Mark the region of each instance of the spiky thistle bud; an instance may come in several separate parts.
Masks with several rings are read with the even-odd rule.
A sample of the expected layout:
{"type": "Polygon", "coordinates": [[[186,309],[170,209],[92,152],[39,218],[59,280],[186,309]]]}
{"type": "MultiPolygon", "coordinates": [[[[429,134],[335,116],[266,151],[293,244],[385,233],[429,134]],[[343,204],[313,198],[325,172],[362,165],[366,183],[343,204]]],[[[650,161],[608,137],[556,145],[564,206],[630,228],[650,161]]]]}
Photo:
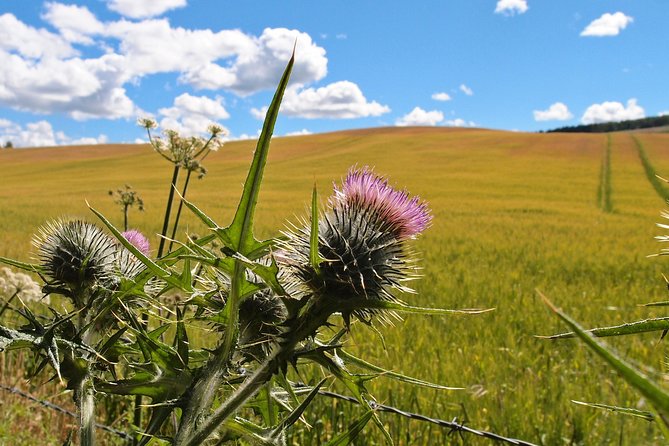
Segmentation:
{"type": "MultiPolygon", "coordinates": [[[[416,197],[411,198],[407,192],[393,189],[384,178],[375,174],[368,168],[350,170],[341,187],[334,186],[334,193],[319,221],[318,250],[323,261],[315,268],[310,261],[310,229],[308,225],[286,232],[286,240],[281,244],[284,251],[282,262],[288,265],[300,282],[308,288],[313,295],[334,301],[343,301],[357,298],[395,301],[394,290],[411,291],[404,283],[415,278],[414,260],[405,242],[421,233],[429,224],[431,219],[427,204],[416,197]]],[[[362,319],[375,311],[359,310],[352,312],[362,319]]]]}
{"type": "Polygon", "coordinates": [[[242,352],[247,359],[261,360],[270,350],[276,337],[281,333],[281,323],[287,318],[287,311],[280,298],[268,289],[264,289],[245,299],[239,307],[239,343],[242,348],[242,352]]]}
{"type": "Polygon", "coordinates": [[[78,220],[69,221],[57,220],[47,224],[40,229],[34,240],[40,262],[47,276],[53,280],[54,284],[66,286],[71,289],[80,289],[107,282],[113,272],[117,242],[98,227],[90,223],[78,220]]]}

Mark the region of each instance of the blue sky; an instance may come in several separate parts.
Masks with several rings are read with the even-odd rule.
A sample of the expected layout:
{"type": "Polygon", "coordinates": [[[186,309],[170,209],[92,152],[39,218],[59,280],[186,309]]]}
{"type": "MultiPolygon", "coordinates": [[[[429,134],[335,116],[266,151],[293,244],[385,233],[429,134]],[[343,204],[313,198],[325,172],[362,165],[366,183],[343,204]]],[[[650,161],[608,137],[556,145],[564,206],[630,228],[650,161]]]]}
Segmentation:
{"type": "Polygon", "coordinates": [[[191,133],[203,132],[211,121],[227,127],[231,139],[254,137],[261,126],[263,113],[296,40],[297,62],[275,134],[315,133],[352,128],[404,125],[472,126],[508,130],[534,131],[568,125],[636,118],[669,113],[668,2],[664,0],[520,0],[420,1],[300,0],[237,2],[214,0],[92,0],[62,1],[6,0],[0,1],[0,143],[11,141],[17,146],[137,141],[144,136],[136,124],[137,117],[152,116],[164,127],[191,133]]]}

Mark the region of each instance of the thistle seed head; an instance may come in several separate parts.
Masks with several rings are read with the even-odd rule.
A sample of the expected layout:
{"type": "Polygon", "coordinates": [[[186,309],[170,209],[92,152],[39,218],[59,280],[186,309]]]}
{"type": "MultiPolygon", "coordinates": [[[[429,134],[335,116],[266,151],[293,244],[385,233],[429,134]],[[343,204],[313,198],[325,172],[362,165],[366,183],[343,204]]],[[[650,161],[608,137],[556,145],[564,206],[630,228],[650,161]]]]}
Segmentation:
{"type": "Polygon", "coordinates": [[[107,282],[112,274],[117,248],[117,242],[96,226],[90,223],[78,220],[69,221],[57,220],[41,227],[33,242],[38,250],[38,257],[45,272],[55,283],[64,285],[74,288],[87,287],[99,283],[107,282]]]}

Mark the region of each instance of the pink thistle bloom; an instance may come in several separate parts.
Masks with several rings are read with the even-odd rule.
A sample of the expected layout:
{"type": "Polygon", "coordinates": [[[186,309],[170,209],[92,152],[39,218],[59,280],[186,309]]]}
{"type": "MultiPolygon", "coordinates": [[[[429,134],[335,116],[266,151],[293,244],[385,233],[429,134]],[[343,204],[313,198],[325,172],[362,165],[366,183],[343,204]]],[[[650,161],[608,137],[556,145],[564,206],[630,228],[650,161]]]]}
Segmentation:
{"type": "Polygon", "coordinates": [[[134,230],[129,230],[122,233],[125,239],[127,240],[140,251],[144,254],[149,255],[150,245],[148,240],[140,231],[132,229],[134,230]]]}
{"type": "Polygon", "coordinates": [[[396,190],[389,185],[387,179],[377,175],[368,166],[361,169],[351,169],[342,184],[341,190],[334,186],[334,201],[349,206],[359,206],[363,209],[367,209],[375,213],[378,220],[386,226],[395,236],[399,240],[413,238],[428,227],[432,219],[427,203],[418,197],[410,197],[408,192],[396,190]]]}

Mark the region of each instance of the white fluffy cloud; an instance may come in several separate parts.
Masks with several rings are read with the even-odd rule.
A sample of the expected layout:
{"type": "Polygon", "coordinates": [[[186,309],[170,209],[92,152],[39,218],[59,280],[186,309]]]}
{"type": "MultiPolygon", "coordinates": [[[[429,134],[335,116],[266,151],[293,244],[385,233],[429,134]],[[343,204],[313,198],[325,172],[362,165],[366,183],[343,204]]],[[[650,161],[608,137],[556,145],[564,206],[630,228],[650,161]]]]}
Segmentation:
{"type": "Polygon", "coordinates": [[[187,0],[152,0],[148,1],[128,0],[107,0],[107,5],[109,9],[127,17],[137,19],[157,16],[167,11],[186,6],[187,0]]]}
{"type": "Polygon", "coordinates": [[[30,59],[38,59],[44,56],[52,58],[61,58],[74,56],[78,53],[64,38],[57,34],[52,33],[44,29],[37,29],[27,25],[17,19],[14,15],[7,13],[0,15],[0,51],[17,53],[19,57],[30,59]]]}
{"type": "Polygon", "coordinates": [[[222,98],[211,99],[205,96],[195,96],[185,93],[175,98],[173,107],[159,109],[159,114],[163,117],[160,122],[160,126],[165,129],[173,129],[187,136],[206,134],[208,125],[215,123],[219,120],[227,119],[229,115],[222,103],[222,98]]]}
{"type": "Polygon", "coordinates": [[[451,120],[447,120],[443,123],[447,126],[454,127],[475,127],[476,123],[472,121],[465,121],[464,119],[460,118],[456,118],[456,119],[451,120]]]}
{"type": "Polygon", "coordinates": [[[0,144],[3,145],[10,141],[14,147],[36,147],[45,146],[95,144],[106,143],[108,138],[104,135],[100,135],[96,138],[92,137],[85,137],[77,139],[70,138],[62,132],[56,132],[48,121],[42,120],[36,122],[28,123],[23,127],[17,124],[7,120],[0,120],[0,144]]]}
{"type": "Polygon", "coordinates": [[[621,30],[625,29],[629,24],[633,22],[633,18],[621,12],[614,13],[606,13],[593,21],[581,32],[580,36],[594,36],[598,37],[605,36],[615,36],[619,34],[621,30]]]}
{"type": "Polygon", "coordinates": [[[284,135],[286,136],[297,136],[310,135],[313,133],[307,129],[302,129],[298,131],[288,132],[284,135]]]}
{"type": "Polygon", "coordinates": [[[582,124],[592,124],[608,122],[614,122],[628,120],[640,119],[645,117],[645,112],[643,108],[637,104],[637,100],[633,98],[628,100],[626,106],[619,102],[613,102],[609,101],[598,104],[593,104],[587,108],[581,119],[582,124]]]}
{"type": "MultiPolygon", "coordinates": [[[[366,99],[356,84],[347,81],[337,82],[318,88],[307,87],[326,77],[328,60],[324,48],[317,45],[307,33],[285,28],[266,28],[258,37],[238,30],[189,29],[173,26],[165,19],[120,20],[101,22],[86,6],[66,5],[52,1],[46,4],[42,18],[56,29],[56,33],[26,25],[11,14],[0,15],[0,104],[26,111],[42,113],[65,113],[79,120],[94,118],[133,118],[143,113],[133,102],[125,88],[126,84],[140,82],[142,78],[161,73],[176,73],[179,81],[197,89],[225,90],[242,97],[266,90],[274,89],[296,44],[299,56],[294,66],[283,109],[289,115],[307,117],[349,118],[380,115],[389,111],[388,107],[366,99]],[[87,45],[102,49],[103,55],[82,57],[75,45],[87,45]]],[[[131,17],[147,17],[186,3],[176,1],[136,2],[109,0],[109,7],[131,17]],[[152,11],[143,10],[150,2],[152,11]]],[[[186,124],[183,116],[162,115],[164,119],[171,119],[187,129],[194,130],[195,122],[186,124]]],[[[224,119],[217,115],[212,119],[224,119]]]]}
{"type": "Polygon", "coordinates": [[[461,84],[459,87],[460,91],[462,91],[465,95],[470,96],[471,96],[474,94],[472,89],[466,85],[465,84],[461,84]]]}
{"type": "Polygon", "coordinates": [[[443,112],[435,110],[431,111],[426,111],[419,107],[415,107],[412,111],[396,120],[396,126],[436,126],[444,120],[443,112]]]}
{"type": "MultiPolygon", "coordinates": [[[[376,116],[389,112],[390,108],[375,101],[368,101],[356,84],[348,81],[340,81],[318,88],[308,88],[292,87],[287,89],[280,109],[285,115],[313,119],[319,118],[346,119],[376,116]]],[[[264,117],[266,110],[259,110],[255,109],[251,112],[258,118],[264,117]]]]}
{"type": "Polygon", "coordinates": [[[564,121],[573,118],[573,115],[565,104],[561,102],[556,102],[550,106],[547,110],[537,110],[533,111],[535,121],[564,121]]]}
{"type": "Polygon", "coordinates": [[[56,28],[64,39],[69,42],[90,45],[94,43],[91,36],[104,32],[104,25],[85,7],[81,7],[74,5],[65,5],[60,3],[48,2],[45,6],[45,11],[42,18],[56,28]]]}
{"type": "MultiPolygon", "coordinates": [[[[193,65],[183,73],[181,79],[197,88],[216,89],[227,89],[243,96],[275,87],[297,42],[296,50],[300,56],[296,61],[291,76],[291,83],[302,85],[322,79],[327,73],[327,60],[324,49],[315,44],[308,34],[284,28],[266,28],[258,38],[249,37],[238,31],[222,31],[216,36],[222,45],[234,45],[226,56],[237,55],[236,62],[227,68],[212,62],[217,58],[212,56],[210,61],[193,65]],[[234,33],[242,34],[237,36],[230,35],[234,33]],[[228,35],[219,35],[226,32],[228,35]]],[[[192,45],[192,51],[199,54],[202,50],[199,45],[192,45]]],[[[183,64],[184,59],[180,56],[179,63],[183,64]]],[[[174,49],[166,48],[170,54],[174,49]]]]}
{"type": "Polygon", "coordinates": [[[447,93],[443,92],[438,92],[433,94],[432,94],[431,98],[434,100],[439,101],[449,101],[453,98],[447,93]]]}
{"type": "Polygon", "coordinates": [[[496,6],[495,13],[508,15],[512,15],[516,13],[523,14],[528,10],[527,0],[498,0],[496,6]]]}

